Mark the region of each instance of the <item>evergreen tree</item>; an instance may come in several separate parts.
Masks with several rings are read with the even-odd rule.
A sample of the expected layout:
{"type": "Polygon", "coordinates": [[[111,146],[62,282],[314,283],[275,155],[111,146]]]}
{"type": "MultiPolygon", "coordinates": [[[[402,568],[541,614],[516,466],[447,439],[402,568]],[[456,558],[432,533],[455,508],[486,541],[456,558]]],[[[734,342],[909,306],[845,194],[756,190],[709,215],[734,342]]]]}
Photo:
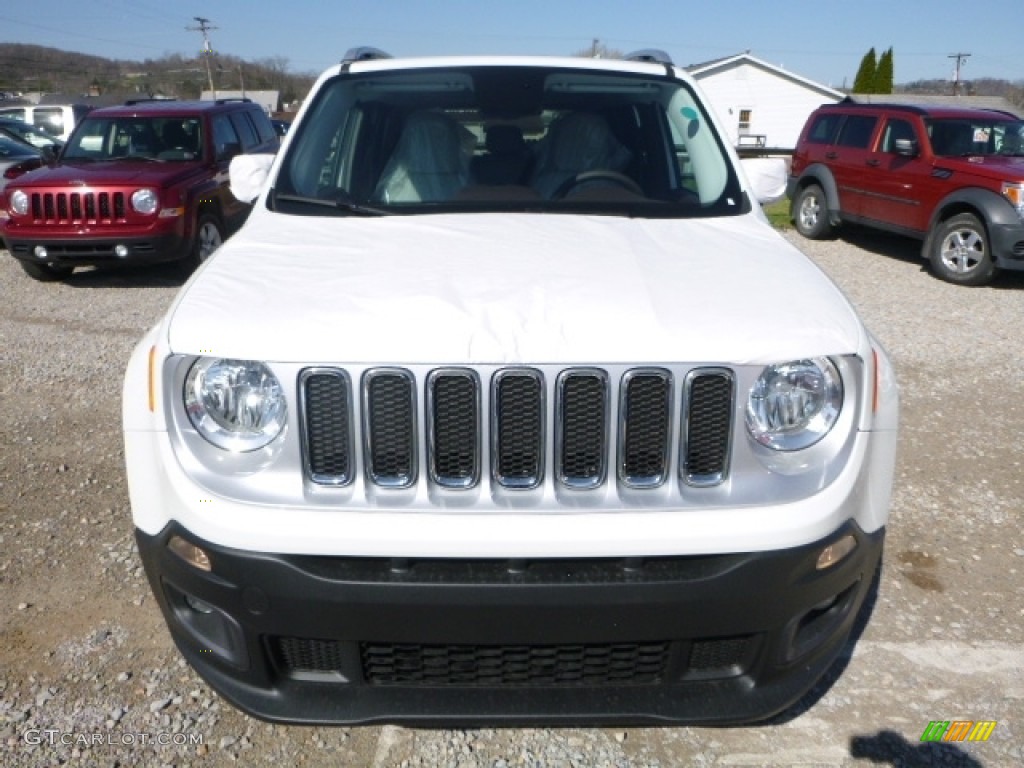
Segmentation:
{"type": "Polygon", "coordinates": [[[893,50],[891,46],[889,49],[882,54],[879,60],[875,75],[875,93],[884,94],[889,94],[893,93],[894,77],[893,50]]]}
{"type": "Polygon", "coordinates": [[[856,75],[852,89],[854,93],[860,93],[869,94],[874,92],[876,74],[878,65],[876,53],[873,46],[863,57],[859,68],[856,75]]]}

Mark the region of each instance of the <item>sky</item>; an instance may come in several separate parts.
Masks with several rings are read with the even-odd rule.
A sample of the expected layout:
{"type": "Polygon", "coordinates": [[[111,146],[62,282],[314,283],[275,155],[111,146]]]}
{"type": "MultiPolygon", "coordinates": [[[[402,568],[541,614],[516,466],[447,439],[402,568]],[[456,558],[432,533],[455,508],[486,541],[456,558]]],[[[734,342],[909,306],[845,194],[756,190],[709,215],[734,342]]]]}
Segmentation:
{"type": "Polygon", "coordinates": [[[863,55],[873,46],[878,54],[893,47],[896,84],[921,79],[952,79],[956,53],[970,54],[960,72],[963,80],[991,77],[1024,82],[1024,58],[1021,54],[1024,0],[988,0],[982,4],[961,0],[870,0],[764,1],[634,0],[627,2],[564,0],[362,0],[208,0],[204,3],[148,0],[47,0],[41,4],[9,0],[0,4],[0,42],[34,44],[117,59],[140,60],[173,54],[196,57],[204,44],[194,16],[209,19],[212,50],[246,60],[282,59],[293,73],[318,73],[338,61],[349,47],[371,45],[395,55],[496,54],[565,55],[589,49],[595,39],[610,49],[627,52],[643,48],[663,48],[677,64],[685,66],[745,52],[795,74],[837,88],[852,84],[863,55]]]}

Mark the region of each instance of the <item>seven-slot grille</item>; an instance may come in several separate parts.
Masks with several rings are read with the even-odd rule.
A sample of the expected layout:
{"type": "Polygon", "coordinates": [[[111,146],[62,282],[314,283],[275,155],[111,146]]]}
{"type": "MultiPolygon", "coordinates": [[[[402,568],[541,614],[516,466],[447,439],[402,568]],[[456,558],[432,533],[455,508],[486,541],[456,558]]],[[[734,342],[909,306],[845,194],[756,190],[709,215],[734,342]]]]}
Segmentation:
{"type": "Polygon", "coordinates": [[[722,482],[728,471],[735,388],[732,371],[715,368],[694,369],[679,386],[670,371],[658,368],[633,368],[616,381],[600,368],[570,368],[556,377],[553,395],[549,395],[544,374],[536,369],[515,367],[498,370],[485,384],[472,369],[438,368],[425,377],[422,415],[417,404],[417,380],[409,370],[379,367],[365,372],[356,386],[342,369],[320,368],[305,370],[300,379],[307,473],[316,484],[346,485],[352,482],[360,462],[368,482],[386,488],[407,488],[417,483],[419,474],[419,429],[425,429],[426,465],[430,482],[445,488],[468,489],[480,484],[484,468],[489,468],[492,482],[509,489],[532,489],[544,483],[548,428],[554,431],[553,472],[559,483],[574,489],[595,489],[607,482],[611,460],[620,483],[639,490],[663,486],[671,473],[673,419],[682,419],[678,474],[685,483],[701,487],[722,482]],[[357,423],[362,431],[358,447],[353,431],[357,423]]]}
{"type": "Polygon", "coordinates": [[[100,223],[124,220],[126,213],[124,192],[83,192],[65,193],[32,193],[31,198],[31,209],[34,220],[58,223],[67,223],[87,221],[100,223]]]}

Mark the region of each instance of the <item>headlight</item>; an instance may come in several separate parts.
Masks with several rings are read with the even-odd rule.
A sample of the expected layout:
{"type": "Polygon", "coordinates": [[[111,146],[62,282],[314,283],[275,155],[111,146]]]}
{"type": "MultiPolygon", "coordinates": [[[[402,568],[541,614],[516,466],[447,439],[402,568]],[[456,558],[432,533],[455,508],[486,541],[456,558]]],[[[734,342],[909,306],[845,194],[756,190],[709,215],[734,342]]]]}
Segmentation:
{"type": "Polygon", "coordinates": [[[155,190],[144,188],[135,191],[131,196],[131,202],[133,209],[139,213],[146,215],[150,215],[156,211],[159,203],[155,190]]]}
{"type": "Polygon", "coordinates": [[[746,423],[751,436],[759,443],[775,450],[792,451],[803,449],[815,444],[827,434],[836,422],[842,405],[843,391],[841,378],[833,363],[824,357],[772,365],[765,368],[751,389],[747,406],[746,423]]]}
{"type": "Polygon", "coordinates": [[[266,446],[281,433],[287,418],[287,408],[284,393],[277,379],[267,366],[261,362],[212,358],[200,358],[192,366],[186,378],[184,390],[185,405],[191,423],[204,438],[214,445],[227,450],[239,452],[253,451],[266,446]]]}
{"type": "Polygon", "coordinates": [[[10,207],[12,212],[18,215],[26,215],[29,210],[29,198],[27,194],[20,190],[15,190],[10,196],[10,207]]]}
{"type": "Polygon", "coordinates": [[[1011,204],[1016,210],[1019,216],[1024,220],[1024,184],[1020,183],[1003,182],[1001,190],[1003,195],[1011,204]]]}

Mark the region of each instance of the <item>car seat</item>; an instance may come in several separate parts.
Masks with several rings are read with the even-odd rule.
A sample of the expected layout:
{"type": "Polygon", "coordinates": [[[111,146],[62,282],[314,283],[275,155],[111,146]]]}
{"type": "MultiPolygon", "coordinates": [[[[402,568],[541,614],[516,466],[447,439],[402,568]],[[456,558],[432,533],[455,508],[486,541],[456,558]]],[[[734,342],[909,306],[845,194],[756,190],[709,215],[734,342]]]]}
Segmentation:
{"type": "Polygon", "coordinates": [[[409,114],[395,148],[380,177],[374,195],[375,199],[387,203],[434,202],[450,200],[469,180],[469,156],[464,150],[461,130],[457,123],[443,114],[425,111],[409,114]]]}
{"type": "Polygon", "coordinates": [[[617,140],[604,116],[591,113],[574,112],[562,116],[553,121],[541,146],[531,185],[542,197],[550,199],[563,184],[581,173],[597,170],[606,170],[620,172],[629,164],[631,152],[617,140]]]}

